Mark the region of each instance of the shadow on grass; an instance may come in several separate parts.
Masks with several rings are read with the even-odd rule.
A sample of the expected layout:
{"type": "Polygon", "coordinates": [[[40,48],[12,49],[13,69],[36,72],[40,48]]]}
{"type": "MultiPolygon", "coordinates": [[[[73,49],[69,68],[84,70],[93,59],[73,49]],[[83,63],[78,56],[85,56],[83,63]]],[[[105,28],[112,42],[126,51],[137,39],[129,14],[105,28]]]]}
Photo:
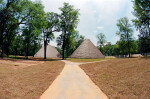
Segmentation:
{"type": "Polygon", "coordinates": [[[1,58],[0,59],[0,60],[4,60],[17,61],[27,60],[38,61],[58,61],[62,59],[60,58],[46,58],[48,59],[40,58],[41,57],[36,58],[31,56],[28,57],[28,60],[26,57],[22,56],[11,56],[13,55],[7,57],[1,58]]]}

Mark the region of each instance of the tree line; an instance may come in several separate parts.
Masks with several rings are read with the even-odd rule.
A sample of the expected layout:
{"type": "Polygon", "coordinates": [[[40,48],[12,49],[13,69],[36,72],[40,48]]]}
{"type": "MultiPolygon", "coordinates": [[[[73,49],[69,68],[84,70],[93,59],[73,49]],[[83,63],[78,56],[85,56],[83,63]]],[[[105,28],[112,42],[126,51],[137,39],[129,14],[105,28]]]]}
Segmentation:
{"type": "MultiPolygon", "coordinates": [[[[0,0],[0,47],[1,57],[4,57],[4,54],[8,55],[23,55],[27,58],[34,55],[41,47],[41,42],[45,43],[44,44],[44,57],[46,60],[46,47],[50,41],[55,38],[54,33],[62,32],[56,39],[58,45],[57,50],[62,54],[63,58],[70,56],[75,49],[81,44],[85,37],[79,34],[80,33],[76,30],[79,20],[79,9],[75,9],[74,6],[68,3],[64,3],[59,9],[61,13],[60,14],[53,12],[45,12],[42,4],[40,0],[33,1],[29,0],[0,0]]],[[[142,53],[142,54],[150,52],[150,30],[149,26],[150,18],[150,4],[149,0],[133,0],[133,6],[134,10],[132,13],[137,18],[132,20],[132,26],[128,18],[126,17],[119,19],[117,22],[118,32],[117,30],[116,35],[120,37],[120,39],[117,43],[113,45],[109,43],[104,45],[106,43],[105,34],[101,33],[97,35],[99,48],[103,54],[108,55],[129,55],[133,53],[142,53]],[[135,41],[134,37],[133,37],[133,24],[140,33],[138,34],[139,39],[135,41]]]]}
{"type": "Polygon", "coordinates": [[[55,38],[54,33],[62,32],[61,33],[61,35],[57,38],[57,42],[59,47],[57,49],[62,53],[63,59],[71,54],[80,44],[84,39],[84,36],[80,35],[76,29],[79,21],[79,9],[74,9],[74,6],[70,5],[68,4],[70,3],[64,3],[63,7],[62,7],[58,9],[62,12],[60,14],[53,12],[46,12],[44,11],[44,7],[41,2],[40,0],[33,1],[29,0],[0,0],[0,17],[1,15],[0,22],[0,41],[1,57],[4,57],[4,54],[8,55],[12,54],[13,55],[25,55],[27,59],[29,55],[30,56],[34,56],[34,54],[38,51],[41,46],[41,42],[44,42],[44,59],[46,59],[46,50],[48,43],[55,38]]]}
{"type": "Polygon", "coordinates": [[[132,1],[134,6],[133,7],[134,11],[132,12],[136,19],[131,20],[133,24],[132,25],[127,17],[124,17],[118,20],[117,23],[118,31],[116,33],[117,37],[118,35],[120,39],[116,44],[107,43],[106,45],[106,38],[104,33],[99,33],[97,36],[98,42],[97,42],[99,46],[98,47],[102,52],[104,54],[110,56],[126,55],[130,55],[128,56],[131,57],[131,54],[135,54],[140,53],[147,56],[147,52],[148,54],[150,51],[150,1],[148,0],[134,0],[132,1]],[[139,32],[140,32],[138,36],[138,40],[134,39],[133,34],[133,27],[134,25],[139,32]]]}

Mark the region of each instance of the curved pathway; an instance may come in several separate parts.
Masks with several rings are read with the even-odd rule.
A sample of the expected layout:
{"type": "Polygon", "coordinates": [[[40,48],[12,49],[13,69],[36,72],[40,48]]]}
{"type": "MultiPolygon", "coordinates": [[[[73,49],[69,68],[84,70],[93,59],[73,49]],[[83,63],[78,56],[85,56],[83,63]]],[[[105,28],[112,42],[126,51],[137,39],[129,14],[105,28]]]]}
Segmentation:
{"type": "Polygon", "coordinates": [[[80,64],[84,64],[82,63],[78,63],[66,61],[63,61],[66,63],[64,68],[60,75],[59,75],[49,88],[41,95],[40,99],[108,99],[106,95],[95,85],[85,73],[79,66],[80,64]]]}

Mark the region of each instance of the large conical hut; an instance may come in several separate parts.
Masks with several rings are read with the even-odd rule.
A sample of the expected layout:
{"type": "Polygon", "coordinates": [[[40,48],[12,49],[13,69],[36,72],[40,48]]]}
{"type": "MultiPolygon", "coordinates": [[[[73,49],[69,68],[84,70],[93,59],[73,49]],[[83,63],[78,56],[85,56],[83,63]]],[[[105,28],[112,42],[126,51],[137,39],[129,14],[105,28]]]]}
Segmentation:
{"type": "MultiPolygon", "coordinates": [[[[48,45],[47,46],[46,53],[46,57],[49,58],[61,58],[61,55],[54,46],[48,45]]],[[[35,57],[44,57],[44,44],[41,49],[33,56],[35,57]]]]}
{"type": "Polygon", "coordinates": [[[73,53],[71,56],[71,58],[104,58],[104,56],[100,51],[89,39],[85,39],[81,44],[73,53]]]}

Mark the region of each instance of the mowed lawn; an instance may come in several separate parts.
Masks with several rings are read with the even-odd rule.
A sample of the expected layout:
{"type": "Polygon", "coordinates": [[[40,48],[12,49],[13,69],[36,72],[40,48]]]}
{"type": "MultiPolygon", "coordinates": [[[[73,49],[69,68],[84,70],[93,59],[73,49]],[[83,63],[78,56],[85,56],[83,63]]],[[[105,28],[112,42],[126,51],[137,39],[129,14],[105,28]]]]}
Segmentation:
{"type": "Polygon", "coordinates": [[[149,99],[150,97],[150,59],[140,58],[130,58],[132,59],[126,58],[128,59],[119,59],[104,61],[99,62],[95,63],[85,64],[80,66],[93,81],[110,99],[149,99]]]}
{"type": "Polygon", "coordinates": [[[61,61],[52,61],[54,60],[48,61],[38,61],[28,60],[30,61],[24,60],[26,61],[18,60],[4,60],[0,59],[0,99],[38,99],[41,95],[52,83],[58,75],[59,75],[63,68],[65,63],[64,63],[61,61]]]}

